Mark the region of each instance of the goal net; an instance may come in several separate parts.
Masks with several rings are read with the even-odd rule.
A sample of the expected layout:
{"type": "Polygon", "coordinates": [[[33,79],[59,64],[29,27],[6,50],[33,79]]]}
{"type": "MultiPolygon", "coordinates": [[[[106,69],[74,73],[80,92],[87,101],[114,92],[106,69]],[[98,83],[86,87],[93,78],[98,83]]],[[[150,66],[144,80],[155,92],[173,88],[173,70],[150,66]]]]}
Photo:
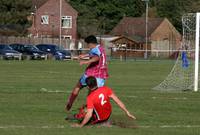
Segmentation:
{"type": "Polygon", "coordinates": [[[157,86],[152,89],[157,90],[165,91],[184,90],[193,90],[197,91],[198,89],[198,71],[199,51],[199,13],[190,13],[192,14],[187,14],[183,16],[182,21],[183,29],[183,33],[182,46],[180,50],[179,55],[175,64],[171,72],[170,73],[163,82],[162,82],[157,86]]]}

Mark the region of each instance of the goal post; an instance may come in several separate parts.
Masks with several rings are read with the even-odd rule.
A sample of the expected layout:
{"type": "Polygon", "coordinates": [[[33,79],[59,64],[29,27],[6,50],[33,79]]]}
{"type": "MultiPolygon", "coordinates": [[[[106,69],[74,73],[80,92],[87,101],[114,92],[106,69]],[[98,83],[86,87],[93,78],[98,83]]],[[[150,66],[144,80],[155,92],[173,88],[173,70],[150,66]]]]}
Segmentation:
{"type": "Polygon", "coordinates": [[[199,66],[199,43],[200,29],[200,13],[196,13],[196,29],[195,44],[195,73],[194,78],[195,76],[194,81],[194,91],[197,92],[198,90],[198,84],[199,78],[198,80],[199,66]]]}
{"type": "Polygon", "coordinates": [[[199,59],[200,31],[200,13],[191,13],[183,15],[182,20],[183,31],[182,40],[182,44],[180,48],[180,49],[185,51],[179,51],[179,55],[175,64],[173,68],[169,74],[165,79],[163,82],[162,82],[157,86],[152,89],[157,90],[163,91],[188,90],[192,90],[196,92],[197,92],[200,85],[198,84],[200,79],[199,74],[199,59]]]}

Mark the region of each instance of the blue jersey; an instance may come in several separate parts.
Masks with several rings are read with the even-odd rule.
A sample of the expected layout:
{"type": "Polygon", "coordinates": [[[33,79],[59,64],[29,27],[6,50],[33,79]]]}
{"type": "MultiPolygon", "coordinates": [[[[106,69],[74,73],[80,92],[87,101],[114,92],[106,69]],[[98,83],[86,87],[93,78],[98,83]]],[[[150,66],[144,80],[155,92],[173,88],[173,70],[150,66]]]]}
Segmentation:
{"type": "Polygon", "coordinates": [[[101,52],[99,48],[100,45],[97,45],[97,46],[89,51],[89,56],[91,57],[95,56],[99,56],[100,57],[101,56],[101,52]]]}

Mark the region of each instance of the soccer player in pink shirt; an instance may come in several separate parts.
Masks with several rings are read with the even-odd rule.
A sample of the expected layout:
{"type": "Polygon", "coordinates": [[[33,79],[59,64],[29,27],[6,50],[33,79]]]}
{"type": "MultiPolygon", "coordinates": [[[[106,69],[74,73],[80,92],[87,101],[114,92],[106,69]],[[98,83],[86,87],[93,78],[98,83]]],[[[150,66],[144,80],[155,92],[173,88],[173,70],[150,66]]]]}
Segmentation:
{"type": "Polygon", "coordinates": [[[85,87],[86,87],[86,82],[85,82],[87,77],[92,76],[96,78],[98,87],[100,87],[104,86],[105,82],[105,81],[108,77],[108,70],[107,65],[106,54],[104,49],[103,46],[99,45],[95,36],[91,35],[86,38],[85,41],[88,45],[90,49],[90,50],[88,54],[84,54],[79,56],[80,61],[80,65],[88,65],[85,71],[85,72],[79,80],[74,89],[73,89],[71,94],[67,101],[65,109],[69,111],[71,108],[73,103],[78,95],[80,90],[85,87]],[[89,60],[85,60],[83,59],[87,57],[89,57],[89,60]]]}

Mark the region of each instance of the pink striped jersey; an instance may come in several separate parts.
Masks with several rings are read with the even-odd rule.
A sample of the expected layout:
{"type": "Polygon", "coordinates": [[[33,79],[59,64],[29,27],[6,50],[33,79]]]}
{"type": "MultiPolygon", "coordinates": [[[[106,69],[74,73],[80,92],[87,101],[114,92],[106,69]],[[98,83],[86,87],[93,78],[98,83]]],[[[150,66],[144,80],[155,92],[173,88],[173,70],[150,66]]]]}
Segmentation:
{"type": "Polygon", "coordinates": [[[107,79],[108,77],[108,73],[107,60],[105,51],[103,47],[104,46],[99,45],[98,44],[95,48],[91,49],[89,53],[89,57],[91,58],[95,56],[98,56],[100,58],[99,61],[92,63],[87,67],[85,72],[86,76],[93,76],[97,78],[107,79]]]}

